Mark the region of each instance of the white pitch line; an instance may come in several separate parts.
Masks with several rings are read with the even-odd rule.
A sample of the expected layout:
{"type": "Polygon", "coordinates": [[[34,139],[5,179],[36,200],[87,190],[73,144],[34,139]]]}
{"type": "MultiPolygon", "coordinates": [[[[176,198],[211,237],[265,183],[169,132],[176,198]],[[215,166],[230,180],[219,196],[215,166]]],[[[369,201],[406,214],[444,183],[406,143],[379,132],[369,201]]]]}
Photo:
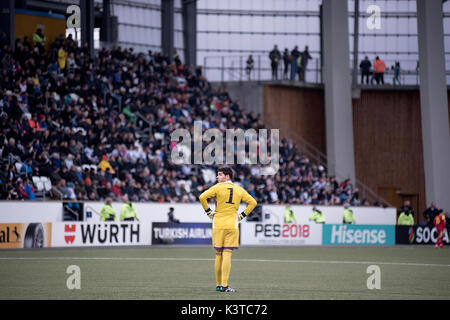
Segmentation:
{"type": "MultiPolygon", "coordinates": [[[[436,267],[450,267],[450,264],[440,264],[418,263],[396,262],[387,262],[365,261],[350,261],[316,260],[293,260],[271,259],[233,259],[233,261],[240,262],[256,262],[279,263],[305,263],[328,264],[352,264],[375,265],[392,265],[436,267]]],[[[122,258],[118,257],[0,257],[0,261],[3,260],[100,260],[123,261],[214,261],[214,259],[208,258],[164,258],[126,257],[122,258]]]]}

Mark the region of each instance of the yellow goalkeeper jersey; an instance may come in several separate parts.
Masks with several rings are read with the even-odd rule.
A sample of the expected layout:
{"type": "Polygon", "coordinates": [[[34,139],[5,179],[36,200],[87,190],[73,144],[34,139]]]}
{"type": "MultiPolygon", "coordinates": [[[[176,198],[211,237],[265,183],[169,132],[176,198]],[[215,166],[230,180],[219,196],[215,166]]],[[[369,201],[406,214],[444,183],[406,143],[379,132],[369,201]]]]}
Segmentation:
{"type": "Polygon", "coordinates": [[[238,216],[238,211],[240,204],[242,201],[248,204],[244,212],[246,215],[250,214],[257,204],[256,200],[243,188],[229,181],[218,183],[207,190],[200,195],[199,199],[204,210],[208,209],[208,205],[207,200],[212,197],[216,197],[216,212],[213,218],[213,228],[220,229],[237,229],[239,221],[238,216]]]}

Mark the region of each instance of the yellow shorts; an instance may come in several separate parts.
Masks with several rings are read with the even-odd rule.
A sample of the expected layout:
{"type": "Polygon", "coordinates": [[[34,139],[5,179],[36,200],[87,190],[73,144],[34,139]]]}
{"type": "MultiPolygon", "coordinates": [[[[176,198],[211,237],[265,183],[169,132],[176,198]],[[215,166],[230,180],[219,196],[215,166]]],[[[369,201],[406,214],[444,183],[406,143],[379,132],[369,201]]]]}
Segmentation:
{"type": "Polygon", "coordinates": [[[213,229],[212,234],[212,244],[215,250],[216,249],[229,249],[233,250],[239,248],[239,229],[213,229]]]}

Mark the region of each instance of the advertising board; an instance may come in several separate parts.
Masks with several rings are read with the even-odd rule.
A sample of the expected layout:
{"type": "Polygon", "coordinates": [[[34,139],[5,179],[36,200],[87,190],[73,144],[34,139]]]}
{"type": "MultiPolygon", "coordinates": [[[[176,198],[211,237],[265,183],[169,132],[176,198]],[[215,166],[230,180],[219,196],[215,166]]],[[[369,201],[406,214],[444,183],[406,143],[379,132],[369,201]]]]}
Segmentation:
{"type": "Polygon", "coordinates": [[[241,231],[240,233],[242,245],[320,245],[322,242],[322,229],[323,225],[312,223],[301,224],[291,223],[277,224],[279,223],[261,223],[247,222],[241,224],[241,231]]]}
{"type": "Polygon", "coordinates": [[[151,229],[138,222],[108,222],[96,223],[74,222],[61,222],[53,224],[53,230],[52,247],[102,246],[144,245],[151,245],[151,229]]]}
{"type": "Polygon", "coordinates": [[[52,223],[0,223],[0,249],[23,248],[37,248],[50,247],[52,240],[52,223]]]}
{"type": "Polygon", "coordinates": [[[212,245],[212,223],[160,223],[154,222],[152,225],[152,244],[179,244],[202,245],[212,245]]]}
{"type": "Polygon", "coordinates": [[[395,245],[395,225],[363,225],[341,224],[325,224],[323,227],[323,233],[322,244],[327,245],[395,245]]]}
{"type": "MultiPolygon", "coordinates": [[[[438,233],[435,227],[425,226],[396,226],[396,244],[435,244],[437,240],[438,233]]],[[[445,245],[450,243],[449,234],[449,228],[447,228],[444,233],[443,241],[445,245]]]]}

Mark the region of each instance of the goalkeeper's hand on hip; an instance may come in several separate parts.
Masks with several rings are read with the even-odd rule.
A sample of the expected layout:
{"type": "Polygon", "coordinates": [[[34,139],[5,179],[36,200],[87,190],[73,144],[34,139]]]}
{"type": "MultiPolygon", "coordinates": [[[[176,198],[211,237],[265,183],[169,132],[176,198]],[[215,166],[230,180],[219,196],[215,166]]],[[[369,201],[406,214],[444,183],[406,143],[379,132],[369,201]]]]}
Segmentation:
{"type": "Polygon", "coordinates": [[[216,211],[214,211],[209,208],[205,210],[206,215],[212,220],[214,216],[215,212],[216,211]]]}

